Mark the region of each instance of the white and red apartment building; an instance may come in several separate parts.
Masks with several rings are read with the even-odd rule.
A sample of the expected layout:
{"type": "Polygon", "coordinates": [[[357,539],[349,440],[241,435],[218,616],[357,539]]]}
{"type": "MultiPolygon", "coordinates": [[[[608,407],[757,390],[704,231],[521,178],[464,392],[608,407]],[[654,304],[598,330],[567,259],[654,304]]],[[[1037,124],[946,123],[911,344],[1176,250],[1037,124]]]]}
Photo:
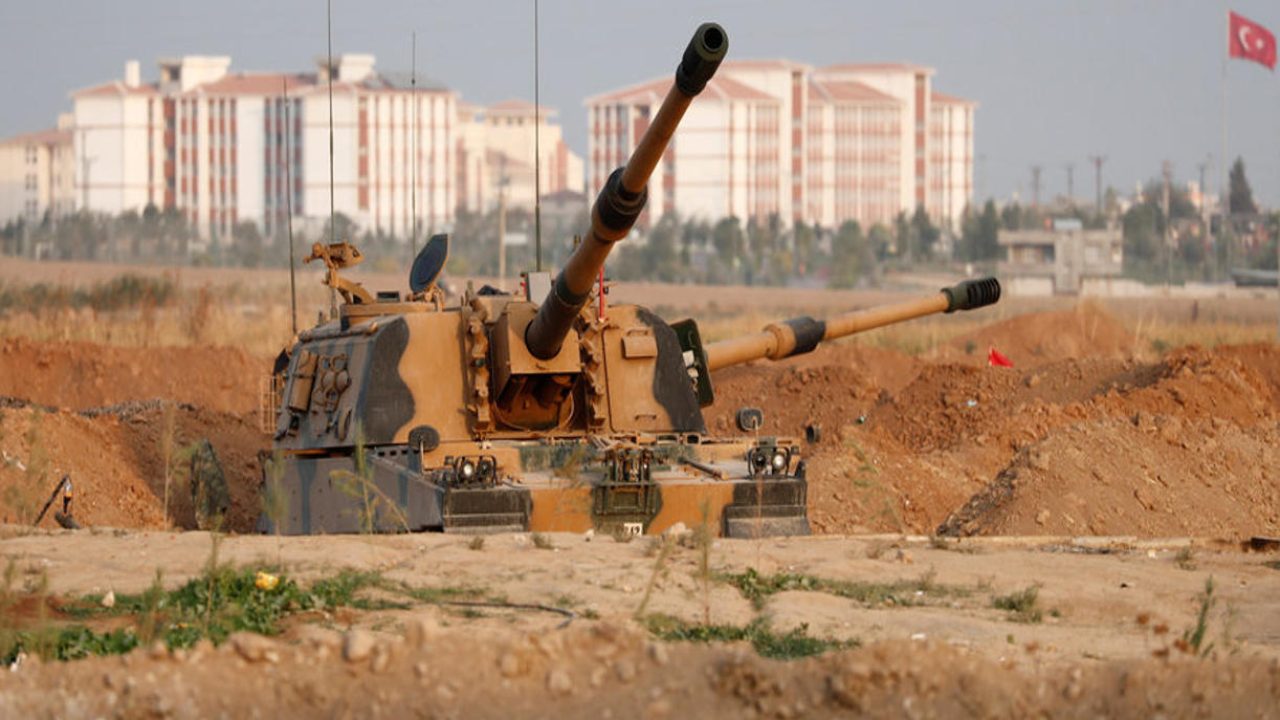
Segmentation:
{"type": "Polygon", "coordinates": [[[0,141],[0,224],[17,220],[36,225],[47,216],[56,217],[70,212],[75,208],[74,179],[75,174],[70,115],[62,115],[55,128],[24,134],[0,141]]]}
{"type": "MultiPolygon", "coordinates": [[[[932,68],[902,64],[860,64],[817,68],[786,60],[726,62],[686,115],[650,184],[649,217],[656,217],[669,210],[711,221],[728,215],[762,220],[775,213],[787,223],[802,221],[833,228],[851,219],[866,225],[891,222],[896,215],[923,206],[937,223],[954,227],[972,196],[974,102],[932,91],[932,68]]],[[[670,79],[657,79],[586,99],[588,115],[588,183],[595,188],[629,155],[670,86],[670,79]]]]}
{"type": "MultiPolygon", "coordinates": [[[[126,63],[125,78],[72,93],[75,108],[72,134],[82,208],[112,214],[153,206],[181,211],[204,238],[227,237],[238,222],[252,221],[269,237],[280,235],[289,211],[314,232],[328,220],[331,206],[365,230],[406,237],[415,230],[424,235],[451,226],[458,206],[485,211],[497,203],[498,166],[532,164],[532,121],[507,121],[518,109],[513,102],[468,115],[454,90],[418,85],[377,72],[372,55],[344,54],[308,73],[229,73],[230,58],[195,56],[160,61],[158,82],[141,83],[137,62],[126,63]],[[477,156],[485,159],[476,170],[470,170],[477,156]],[[330,124],[333,131],[331,180],[330,124]],[[329,77],[333,78],[331,114],[329,77]]],[[[582,161],[569,151],[543,112],[543,193],[581,189],[582,161]]],[[[512,200],[532,204],[533,191],[518,187],[512,200]]]]}
{"type": "Polygon", "coordinates": [[[563,138],[562,127],[552,122],[557,114],[554,109],[520,100],[509,100],[485,107],[459,103],[461,135],[458,141],[458,168],[456,182],[459,208],[474,212],[485,212],[497,206],[501,195],[506,207],[532,209],[539,189],[543,196],[565,192],[582,193],[584,180],[583,159],[569,149],[563,138]]]}

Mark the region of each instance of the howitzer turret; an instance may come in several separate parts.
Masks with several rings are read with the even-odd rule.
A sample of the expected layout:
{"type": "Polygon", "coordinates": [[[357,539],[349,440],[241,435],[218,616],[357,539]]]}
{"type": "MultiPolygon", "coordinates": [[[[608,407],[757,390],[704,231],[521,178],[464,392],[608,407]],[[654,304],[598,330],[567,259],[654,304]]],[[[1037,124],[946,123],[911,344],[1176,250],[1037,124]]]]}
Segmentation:
{"type": "Polygon", "coordinates": [[[759,435],[756,427],[745,437],[716,437],[708,432],[701,409],[714,401],[710,373],[717,368],[761,358],[780,359],[811,350],[822,341],[927,314],[982,307],[999,299],[996,280],[968,281],[921,300],[826,319],[798,318],[771,325],[760,333],[703,345],[694,320],[669,323],[639,305],[612,305],[607,313],[588,307],[610,247],[625,237],[643,210],[646,184],[690,102],[709,81],[728,47],[727,34],[716,24],[699,27],[676,71],[675,82],[627,164],[610,176],[593,207],[590,229],[553,283],[531,274],[520,295],[470,287],[453,306],[435,283],[448,255],[448,237],[436,236],[423,248],[410,271],[409,292],[370,292],[337,272],[360,256],[346,243],[317,248],[313,254],[327,261],[326,282],[345,299],[335,319],[303,332],[276,364],[273,454],[264,465],[264,491],[285,499],[283,507],[262,517],[263,530],[291,533],[441,530],[455,532],[514,530],[657,533],[679,522],[691,527],[707,521],[716,532],[734,537],[808,533],[806,469],[797,440],[759,435]]]}

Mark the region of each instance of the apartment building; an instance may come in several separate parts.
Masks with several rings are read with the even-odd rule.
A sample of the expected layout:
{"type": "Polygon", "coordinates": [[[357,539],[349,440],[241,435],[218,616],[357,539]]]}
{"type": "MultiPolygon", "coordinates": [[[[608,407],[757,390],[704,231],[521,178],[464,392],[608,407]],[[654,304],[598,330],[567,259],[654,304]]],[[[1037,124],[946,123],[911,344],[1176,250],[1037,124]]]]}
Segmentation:
{"type": "Polygon", "coordinates": [[[555,122],[557,110],[545,106],[539,107],[526,101],[513,99],[485,107],[459,102],[461,135],[458,145],[458,171],[456,182],[459,208],[474,212],[485,212],[497,207],[500,193],[507,207],[532,209],[539,190],[543,196],[562,192],[583,193],[584,167],[582,158],[570,150],[563,138],[562,128],[555,122]]]}
{"type": "MultiPolygon", "coordinates": [[[[851,219],[870,226],[922,205],[937,222],[954,227],[973,193],[973,121],[976,103],[932,90],[933,68],[907,64],[848,64],[819,68],[787,60],[727,61],[692,107],[655,172],[660,184],[650,184],[650,216],[674,209],[684,215],[712,219],[730,215],[761,220],[776,212],[785,222],[802,221],[833,227],[851,219]]],[[[587,98],[589,184],[596,187],[630,153],[672,83],[665,77],[587,98]]]]}
{"type": "MultiPolygon", "coordinates": [[[[517,172],[522,165],[533,166],[533,106],[513,101],[467,114],[456,92],[437,85],[411,81],[410,76],[378,72],[374,55],[345,54],[318,62],[311,73],[231,72],[229,56],[189,56],[160,60],[158,80],[142,83],[137,61],[127,62],[123,78],[72,93],[74,109],[71,133],[79,207],[111,214],[153,206],[181,211],[204,239],[228,236],[239,222],[253,222],[268,238],[281,234],[290,212],[303,227],[316,231],[328,221],[330,208],[349,217],[363,230],[405,237],[415,230],[422,235],[451,226],[457,207],[486,210],[496,202],[499,181],[517,177],[511,193],[515,202],[532,202],[533,174],[517,172]]],[[[550,110],[538,114],[542,135],[543,193],[582,189],[582,160],[567,150],[550,110]]]]}
{"type": "Polygon", "coordinates": [[[75,206],[74,187],[75,166],[72,148],[71,117],[65,115],[60,117],[57,127],[0,140],[0,224],[21,220],[32,224],[41,222],[47,216],[55,218],[72,210],[75,206]]]}

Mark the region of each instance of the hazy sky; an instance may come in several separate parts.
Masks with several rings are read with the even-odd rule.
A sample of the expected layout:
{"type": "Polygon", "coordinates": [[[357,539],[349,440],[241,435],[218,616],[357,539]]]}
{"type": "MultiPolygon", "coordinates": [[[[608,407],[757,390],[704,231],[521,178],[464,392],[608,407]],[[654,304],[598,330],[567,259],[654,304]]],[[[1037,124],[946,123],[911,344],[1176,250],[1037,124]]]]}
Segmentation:
{"type": "MultiPolygon", "coordinates": [[[[1044,166],[1042,198],[1066,192],[1066,164],[1075,163],[1075,195],[1092,198],[1094,178],[1086,156],[1105,154],[1104,183],[1127,189],[1159,174],[1161,160],[1171,160],[1178,179],[1196,179],[1199,164],[1221,155],[1221,73],[1227,5],[1211,0],[1010,0],[824,1],[707,0],[623,2],[616,0],[540,0],[542,102],[559,109],[569,144],[580,154],[586,151],[584,97],[671,72],[697,23],[715,19],[728,29],[731,58],[787,58],[815,65],[870,61],[908,61],[937,67],[936,89],[977,100],[975,184],[979,195],[1030,195],[1030,165],[1044,166]]],[[[51,126],[57,112],[70,109],[69,91],[121,76],[126,59],[141,59],[144,80],[155,80],[157,57],[185,54],[232,55],[232,70],[309,70],[326,49],[324,0],[96,0],[3,0],[0,6],[0,88],[0,137],[51,126]]],[[[488,103],[512,97],[533,98],[532,0],[333,0],[334,52],[373,52],[383,70],[409,70],[411,29],[418,32],[418,72],[448,86],[471,102],[488,103]]],[[[1259,66],[1236,60],[1228,65],[1229,157],[1244,155],[1255,192],[1266,204],[1280,204],[1280,77],[1259,66]]],[[[1231,8],[1280,32],[1280,5],[1273,0],[1233,0],[1231,8]]]]}

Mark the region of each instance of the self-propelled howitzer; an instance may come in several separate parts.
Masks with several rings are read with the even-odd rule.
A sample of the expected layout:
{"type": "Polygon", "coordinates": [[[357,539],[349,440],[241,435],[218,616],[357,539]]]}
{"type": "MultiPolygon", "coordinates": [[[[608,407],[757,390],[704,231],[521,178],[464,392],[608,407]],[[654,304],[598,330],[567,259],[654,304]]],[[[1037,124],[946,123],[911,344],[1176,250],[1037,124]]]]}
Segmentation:
{"type": "Polygon", "coordinates": [[[706,523],[719,535],[750,536],[808,533],[806,467],[796,440],[762,436],[746,421],[738,438],[709,435],[701,409],[714,401],[710,371],[757,358],[779,359],[811,350],[821,341],[920,315],[979,307],[999,299],[995,280],[969,281],[918,301],[821,320],[801,318],[771,325],[759,334],[703,345],[693,320],[669,324],[640,305],[589,306],[611,245],[625,237],[643,209],[646,184],[690,102],[710,80],[728,47],[727,34],[716,24],[700,26],[681,61],[672,87],[628,162],[608,179],[592,210],[590,230],[554,281],[531,272],[520,294],[468,289],[454,306],[434,284],[448,254],[448,237],[436,236],[422,249],[410,273],[410,292],[370,292],[337,273],[361,257],[346,243],[313,247],[313,256],[328,266],[327,282],[345,299],[334,319],[304,332],[276,365],[274,451],[264,466],[264,492],[285,502],[264,502],[263,530],[289,533],[534,530],[641,534],[706,523]]]}

